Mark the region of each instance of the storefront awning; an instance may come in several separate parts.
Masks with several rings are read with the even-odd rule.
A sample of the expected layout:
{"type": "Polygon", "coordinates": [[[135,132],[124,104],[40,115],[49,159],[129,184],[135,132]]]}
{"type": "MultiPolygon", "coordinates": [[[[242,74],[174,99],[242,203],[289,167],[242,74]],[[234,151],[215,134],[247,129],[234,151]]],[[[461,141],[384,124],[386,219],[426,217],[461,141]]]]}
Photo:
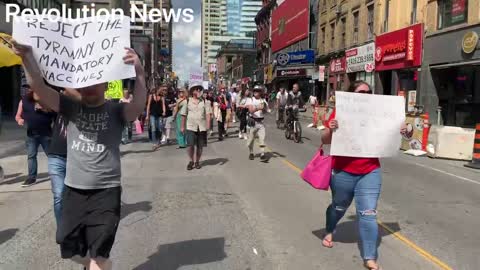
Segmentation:
{"type": "Polygon", "coordinates": [[[480,59],[477,59],[477,60],[462,62],[445,64],[435,65],[431,65],[430,68],[433,69],[444,69],[452,67],[462,66],[467,65],[480,65],[480,59]]]}
{"type": "Polygon", "coordinates": [[[2,33],[0,33],[0,68],[3,67],[8,67],[16,65],[21,65],[22,62],[20,57],[15,54],[11,49],[11,45],[9,44],[7,40],[11,38],[8,34],[2,33]]]}

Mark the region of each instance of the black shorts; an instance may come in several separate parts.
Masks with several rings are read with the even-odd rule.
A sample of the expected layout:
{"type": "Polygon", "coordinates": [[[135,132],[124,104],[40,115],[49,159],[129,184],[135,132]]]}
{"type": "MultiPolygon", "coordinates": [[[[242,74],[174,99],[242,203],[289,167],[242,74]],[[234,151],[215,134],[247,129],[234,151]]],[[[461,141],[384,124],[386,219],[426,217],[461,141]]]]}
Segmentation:
{"type": "Polygon", "coordinates": [[[201,148],[201,147],[205,147],[207,144],[207,132],[205,131],[199,131],[195,132],[187,129],[185,137],[187,146],[195,146],[201,148]]]}
{"type": "Polygon", "coordinates": [[[120,219],[121,197],[122,187],[117,187],[104,189],[88,190],[81,190],[65,186],[62,197],[62,216],[57,237],[57,243],[60,244],[62,258],[70,258],[76,255],[84,257],[88,254],[92,258],[100,257],[109,258],[120,219]]]}

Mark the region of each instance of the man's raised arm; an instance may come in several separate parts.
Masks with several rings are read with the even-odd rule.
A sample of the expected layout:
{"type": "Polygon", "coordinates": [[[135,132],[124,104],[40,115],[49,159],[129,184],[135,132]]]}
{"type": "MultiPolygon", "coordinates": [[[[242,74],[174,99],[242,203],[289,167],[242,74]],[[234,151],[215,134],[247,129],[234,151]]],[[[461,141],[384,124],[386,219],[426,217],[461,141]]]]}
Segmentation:
{"type": "Polygon", "coordinates": [[[147,92],[146,88],[145,75],[144,69],[142,65],[138,56],[133,49],[126,48],[127,54],[124,58],[124,62],[135,66],[136,75],[135,88],[133,95],[134,97],[132,103],[125,104],[125,108],[124,112],[126,121],[134,121],[143,111],[145,107],[147,92]]]}
{"type": "Polygon", "coordinates": [[[50,87],[45,83],[43,78],[39,67],[33,55],[33,52],[31,46],[20,44],[15,41],[16,40],[11,40],[13,47],[14,52],[22,58],[24,70],[26,75],[27,81],[33,91],[38,95],[40,104],[56,112],[60,111],[59,110],[59,93],[50,87]]]}

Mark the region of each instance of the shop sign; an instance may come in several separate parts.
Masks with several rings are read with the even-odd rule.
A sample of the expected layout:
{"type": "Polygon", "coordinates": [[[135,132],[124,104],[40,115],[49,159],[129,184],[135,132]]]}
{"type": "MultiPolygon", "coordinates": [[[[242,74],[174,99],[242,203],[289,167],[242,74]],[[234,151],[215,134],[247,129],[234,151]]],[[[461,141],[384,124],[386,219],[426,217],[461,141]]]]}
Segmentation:
{"type": "Polygon", "coordinates": [[[270,64],[269,63],[267,70],[267,82],[270,83],[273,79],[273,66],[270,64]]]}
{"type": "Polygon", "coordinates": [[[324,82],[325,80],[325,73],[326,67],[324,66],[319,66],[319,80],[320,82],[324,82]]]}
{"type": "Polygon", "coordinates": [[[479,41],[479,35],[475,32],[474,31],[470,31],[465,34],[462,41],[462,48],[464,53],[468,54],[472,53],[477,49],[477,45],[479,41]]]}
{"type": "Polygon", "coordinates": [[[371,43],[366,45],[351,49],[346,51],[347,73],[366,71],[367,72],[373,72],[375,65],[375,43],[371,43]]]}
{"type": "Polygon", "coordinates": [[[330,74],[341,73],[345,73],[346,71],[346,57],[341,57],[343,58],[335,58],[330,61],[330,74]]]}
{"type": "Polygon", "coordinates": [[[466,7],[466,0],[453,0],[452,4],[451,13],[451,23],[455,23],[464,21],[465,19],[467,5],[466,7]]]}
{"type": "Polygon", "coordinates": [[[291,77],[306,76],[307,72],[306,69],[290,69],[288,70],[277,70],[277,77],[291,77]]]}
{"type": "Polygon", "coordinates": [[[412,26],[378,36],[377,36],[375,44],[376,47],[375,52],[375,59],[376,63],[375,67],[376,71],[399,69],[420,66],[422,62],[423,24],[417,24],[412,26]]]}
{"type": "Polygon", "coordinates": [[[314,63],[315,58],[314,51],[312,50],[307,50],[303,51],[285,53],[282,53],[277,55],[277,63],[281,66],[285,66],[293,64],[307,64],[314,63]]]}

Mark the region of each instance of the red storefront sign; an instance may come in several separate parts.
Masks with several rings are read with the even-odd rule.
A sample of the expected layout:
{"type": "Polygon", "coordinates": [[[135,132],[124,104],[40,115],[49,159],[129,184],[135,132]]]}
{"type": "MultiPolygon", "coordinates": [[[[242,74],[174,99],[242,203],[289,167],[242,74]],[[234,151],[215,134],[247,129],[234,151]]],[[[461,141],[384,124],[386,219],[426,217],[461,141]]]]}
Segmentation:
{"type": "Polygon", "coordinates": [[[343,58],[337,58],[331,59],[329,68],[330,74],[345,73],[346,71],[346,57],[341,57],[343,58]]]}
{"type": "Polygon", "coordinates": [[[286,0],[278,6],[272,13],[271,26],[272,31],[271,34],[272,52],[276,52],[290,45],[307,38],[309,33],[309,0],[286,0]]]}
{"type": "Polygon", "coordinates": [[[400,69],[421,66],[422,60],[423,24],[418,24],[379,36],[376,39],[376,46],[375,57],[376,65],[375,69],[378,71],[400,69]]]}

